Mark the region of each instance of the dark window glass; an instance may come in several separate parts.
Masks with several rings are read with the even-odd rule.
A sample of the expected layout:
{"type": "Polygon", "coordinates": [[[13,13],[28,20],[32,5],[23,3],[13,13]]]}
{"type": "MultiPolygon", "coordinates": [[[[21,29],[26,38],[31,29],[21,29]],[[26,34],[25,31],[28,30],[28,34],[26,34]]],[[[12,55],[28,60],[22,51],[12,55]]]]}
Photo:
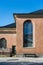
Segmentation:
{"type": "Polygon", "coordinates": [[[31,21],[29,20],[27,21],[25,21],[23,25],[23,47],[32,47],[33,45],[33,26],[31,21]]]}
{"type": "Polygon", "coordinates": [[[0,48],[6,48],[7,46],[7,40],[5,38],[1,38],[0,41],[0,48]]]}

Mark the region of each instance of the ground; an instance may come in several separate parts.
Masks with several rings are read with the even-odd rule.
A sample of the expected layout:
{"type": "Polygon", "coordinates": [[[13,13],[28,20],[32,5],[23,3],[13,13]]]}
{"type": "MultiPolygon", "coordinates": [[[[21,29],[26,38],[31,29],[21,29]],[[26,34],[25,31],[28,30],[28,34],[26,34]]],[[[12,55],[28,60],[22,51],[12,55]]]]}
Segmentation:
{"type": "Polygon", "coordinates": [[[0,62],[0,65],[43,65],[43,63],[34,63],[30,62],[32,63],[26,62],[0,62]]]}
{"type": "Polygon", "coordinates": [[[28,57],[30,58],[26,57],[22,58],[24,57],[0,57],[0,65],[43,65],[43,57],[36,58],[28,57]]]}

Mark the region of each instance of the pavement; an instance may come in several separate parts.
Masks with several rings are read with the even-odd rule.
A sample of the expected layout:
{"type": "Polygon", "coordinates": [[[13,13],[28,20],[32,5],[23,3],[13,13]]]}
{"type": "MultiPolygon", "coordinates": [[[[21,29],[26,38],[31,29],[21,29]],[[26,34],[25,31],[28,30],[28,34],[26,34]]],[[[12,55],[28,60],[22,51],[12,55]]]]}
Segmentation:
{"type": "Polygon", "coordinates": [[[39,63],[43,63],[43,57],[33,58],[35,57],[0,57],[0,62],[33,62],[37,63],[35,62],[39,63]]]}

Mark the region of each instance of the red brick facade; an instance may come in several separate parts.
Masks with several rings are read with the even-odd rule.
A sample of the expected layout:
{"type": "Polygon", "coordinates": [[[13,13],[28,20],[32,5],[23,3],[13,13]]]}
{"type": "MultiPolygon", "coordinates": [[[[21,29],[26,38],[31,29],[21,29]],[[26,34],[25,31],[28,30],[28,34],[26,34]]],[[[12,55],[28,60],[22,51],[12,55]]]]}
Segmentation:
{"type": "Polygon", "coordinates": [[[17,54],[32,54],[30,53],[37,54],[43,54],[43,17],[41,18],[42,17],[37,17],[35,14],[36,18],[34,17],[25,17],[27,15],[23,15],[25,16],[23,17],[22,13],[21,15],[15,15],[16,21],[16,27],[17,37],[15,38],[17,38],[16,51],[17,54]],[[33,25],[33,47],[32,47],[28,48],[30,47],[26,48],[26,46],[24,49],[23,44],[23,23],[27,20],[31,20],[31,21],[33,25]]]}
{"type": "Polygon", "coordinates": [[[42,14],[38,15],[34,14],[35,15],[31,14],[33,15],[29,14],[30,15],[26,14],[25,15],[19,14],[21,15],[17,14],[19,15],[15,14],[14,17],[16,21],[16,28],[9,30],[6,28],[6,30],[2,29],[1,31],[0,29],[0,38],[6,38],[7,42],[7,48],[12,48],[13,45],[17,46],[16,47],[16,54],[32,54],[30,53],[37,54],[43,54],[43,15],[42,14]],[[28,48],[30,47],[23,47],[23,25],[24,21],[26,21],[27,20],[31,20],[33,27],[33,47],[28,48]]]}
{"type": "Polygon", "coordinates": [[[17,46],[16,45],[16,29],[14,28],[15,29],[11,28],[11,30],[7,29],[8,28],[4,29],[4,27],[1,31],[0,29],[0,39],[3,38],[5,38],[7,41],[7,48],[12,48],[13,45],[17,46]]]}

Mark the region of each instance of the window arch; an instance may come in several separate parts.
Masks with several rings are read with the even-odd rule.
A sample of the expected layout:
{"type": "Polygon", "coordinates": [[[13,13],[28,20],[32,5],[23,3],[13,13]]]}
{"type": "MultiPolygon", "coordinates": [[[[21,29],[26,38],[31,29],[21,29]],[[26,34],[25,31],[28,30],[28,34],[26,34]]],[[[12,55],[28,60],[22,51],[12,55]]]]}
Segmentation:
{"type": "Polygon", "coordinates": [[[23,47],[32,47],[33,45],[33,26],[31,20],[28,20],[24,22],[23,27],[23,47]]]}
{"type": "Polygon", "coordinates": [[[0,41],[0,48],[6,48],[7,46],[7,40],[5,38],[1,38],[0,41]]]}

